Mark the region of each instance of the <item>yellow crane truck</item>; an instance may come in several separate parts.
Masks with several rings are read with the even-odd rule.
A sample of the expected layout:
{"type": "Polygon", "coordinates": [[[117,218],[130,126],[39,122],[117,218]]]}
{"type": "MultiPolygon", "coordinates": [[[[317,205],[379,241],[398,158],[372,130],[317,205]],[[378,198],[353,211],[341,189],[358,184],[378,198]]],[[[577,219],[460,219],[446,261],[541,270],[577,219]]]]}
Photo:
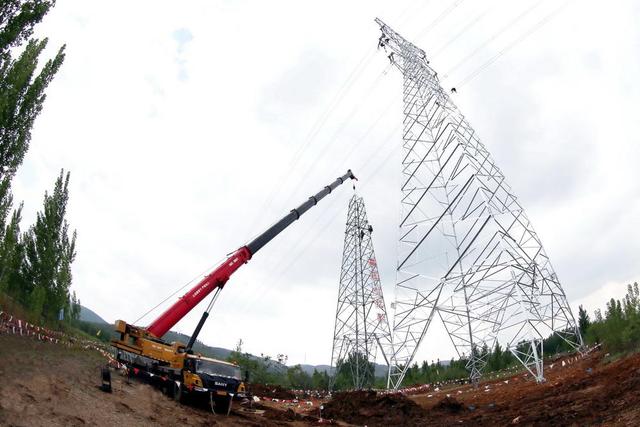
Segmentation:
{"type": "Polygon", "coordinates": [[[239,366],[234,364],[194,354],[192,348],[220,292],[233,273],[252,258],[259,250],[337,187],[349,179],[357,179],[349,169],[346,174],[340,177],[294,209],[246,245],[231,253],[224,262],[216,268],[163,313],[146,328],[131,325],[122,320],[115,321],[114,337],[111,342],[116,349],[117,360],[127,366],[132,374],[144,375],[170,395],[181,401],[189,399],[208,400],[215,412],[229,412],[234,397],[243,397],[245,393],[245,381],[248,381],[248,374],[243,380],[239,366]],[[211,301],[198,323],[186,346],[178,342],[167,343],[161,339],[168,331],[211,292],[214,292],[211,301]]]}

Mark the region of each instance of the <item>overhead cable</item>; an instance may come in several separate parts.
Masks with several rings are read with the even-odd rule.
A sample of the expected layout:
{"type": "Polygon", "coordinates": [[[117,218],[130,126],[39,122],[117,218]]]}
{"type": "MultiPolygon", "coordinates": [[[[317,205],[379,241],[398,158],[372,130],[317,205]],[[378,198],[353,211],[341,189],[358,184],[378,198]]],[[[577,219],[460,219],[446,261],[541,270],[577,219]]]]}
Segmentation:
{"type": "Polygon", "coordinates": [[[489,38],[482,43],[474,49],[471,53],[464,57],[459,61],[444,74],[444,78],[448,76],[454,71],[467,61],[474,56],[490,43],[502,34],[509,29],[515,24],[536,8],[543,2],[540,0],[535,3],[517,16],[489,38]]]}
{"type": "Polygon", "coordinates": [[[520,43],[547,23],[568,4],[572,0],[568,0],[559,7],[555,9],[545,16],[527,31],[493,56],[464,78],[455,86],[460,87],[471,81],[483,71],[511,49],[520,43]]]}

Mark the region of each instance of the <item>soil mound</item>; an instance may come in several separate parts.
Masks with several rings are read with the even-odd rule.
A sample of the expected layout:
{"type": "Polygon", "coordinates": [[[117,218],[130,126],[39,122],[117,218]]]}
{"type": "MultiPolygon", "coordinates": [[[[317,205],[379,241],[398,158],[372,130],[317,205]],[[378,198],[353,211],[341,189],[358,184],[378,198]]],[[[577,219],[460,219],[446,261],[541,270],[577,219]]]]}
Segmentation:
{"type": "Polygon", "coordinates": [[[250,384],[249,387],[249,392],[255,396],[262,397],[266,397],[287,400],[297,399],[296,398],[295,394],[289,390],[285,389],[280,386],[276,385],[250,384]]]}
{"type": "Polygon", "coordinates": [[[323,417],[342,420],[350,423],[373,426],[378,425],[421,425],[420,420],[426,418],[427,411],[413,401],[400,394],[379,395],[374,391],[354,391],[352,392],[344,392],[335,394],[331,401],[324,405],[323,417]]]}
{"type": "Polygon", "coordinates": [[[464,408],[463,404],[459,402],[459,401],[452,397],[446,397],[443,399],[434,406],[434,409],[443,411],[451,413],[457,413],[461,412],[464,408]]]}

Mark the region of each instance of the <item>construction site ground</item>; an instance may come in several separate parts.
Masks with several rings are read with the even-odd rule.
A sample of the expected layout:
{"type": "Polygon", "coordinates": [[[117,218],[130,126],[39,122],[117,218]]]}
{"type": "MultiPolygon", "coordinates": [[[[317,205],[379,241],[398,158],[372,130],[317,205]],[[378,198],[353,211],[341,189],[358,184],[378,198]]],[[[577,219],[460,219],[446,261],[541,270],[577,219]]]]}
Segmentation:
{"type": "MultiPolygon", "coordinates": [[[[640,425],[640,354],[616,358],[607,357],[601,352],[595,352],[562,367],[562,360],[555,361],[554,368],[546,371],[547,383],[538,384],[526,379],[520,374],[481,383],[477,388],[468,385],[432,390],[419,395],[407,396],[397,394],[383,396],[365,392],[337,394],[331,402],[324,402],[325,416],[340,425],[546,425],[640,425]]],[[[230,416],[214,415],[205,408],[179,404],[149,385],[114,374],[112,394],[98,390],[100,369],[105,363],[104,357],[94,350],[75,349],[18,336],[0,335],[0,425],[23,426],[136,425],[181,425],[193,426],[216,425],[226,426],[237,425],[269,426],[278,425],[318,425],[318,400],[311,405],[261,401],[253,406],[262,414],[244,413],[236,404],[230,416]]]]}

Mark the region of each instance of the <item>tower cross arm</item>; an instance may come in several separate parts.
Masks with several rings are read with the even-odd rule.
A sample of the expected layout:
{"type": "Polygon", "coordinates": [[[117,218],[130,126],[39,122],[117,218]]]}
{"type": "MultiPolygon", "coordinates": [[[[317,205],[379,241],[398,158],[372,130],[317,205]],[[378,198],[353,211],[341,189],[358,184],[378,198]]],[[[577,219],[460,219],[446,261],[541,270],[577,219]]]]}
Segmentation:
{"type": "Polygon", "coordinates": [[[379,25],[381,31],[381,35],[378,41],[378,48],[390,49],[389,59],[405,74],[409,74],[415,79],[427,79],[429,84],[440,91],[444,92],[439,83],[437,73],[429,64],[425,51],[407,40],[386,24],[380,18],[375,18],[375,22],[379,25]]]}
{"type": "Polygon", "coordinates": [[[381,40],[383,43],[391,49],[399,53],[402,50],[411,51],[419,58],[425,58],[426,54],[424,50],[416,46],[402,37],[402,36],[386,24],[380,18],[375,18],[375,22],[379,25],[382,33],[381,40]]]}

